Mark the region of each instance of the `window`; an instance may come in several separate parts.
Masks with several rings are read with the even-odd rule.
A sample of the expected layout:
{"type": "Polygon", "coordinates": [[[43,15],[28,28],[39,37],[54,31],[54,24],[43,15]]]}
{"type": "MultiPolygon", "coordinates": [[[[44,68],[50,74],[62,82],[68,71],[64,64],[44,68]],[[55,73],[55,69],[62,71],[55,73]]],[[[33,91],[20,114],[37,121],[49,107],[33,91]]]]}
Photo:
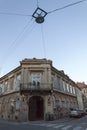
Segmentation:
{"type": "Polygon", "coordinates": [[[69,92],[69,84],[67,82],[66,86],[68,87],[66,87],[68,92],[69,92]]]}
{"type": "Polygon", "coordinates": [[[54,88],[54,74],[53,76],[52,74],[51,79],[53,86],[54,88]]]}
{"type": "Polygon", "coordinates": [[[19,97],[16,97],[16,110],[19,110],[20,108],[20,102],[19,97]]]}
{"type": "Polygon", "coordinates": [[[9,106],[10,104],[10,113],[13,114],[14,112],[15,103],[13,98],[11,98],[10,102],[9,106]]]}
{"type": "Polygon", "coordinates": [[[10,113],[11,107],[11,97],[9,97],[8,102],[8,113],[10,113]]]}
{"type": "Polygon", "coordinates": [[[10,86],[10,90],[13,90],[14,86],[14,78],[13,76],[10,80],[10,84],[9,82],[10,86]]]}
{"type": "Polygon", "coordinates": [[[75,87],[73,87],[73,94],[75,94],[75,87]]]}
{"type": "Polygon", "coordinates": [[[4,86],[2,82],[0,85],[2,93],[4,93],[4,86]]]}
{"type": "Polygon", "coordinates": [[[5,112],[5,108],[6,104],[5,98],[2,98],[2,112],[5,112]]]}
{"type": "Polygon", "coordinates": [[[7,92],[8,90],[8,82],[6,81],[4,85],[4,92],[7,92]]]}
{"type": "Polygon", "coordinates": [[[54,95],[52,98],[53,109],[57,108],[56,107],[56,99],[54,95]]]}
{"type": "Polygon", "coordinates": [[[60,88],[63,92],[63,81],[64,80],[60,79],[60,88]]]}
{"type": "Polygon", "coordinates": [[[62,101],[60,97],[59,100],[59,107],[62,108],[62,101]]]}
{"type": "Polygon", "coordinates": [[[56,75],[52,75],[51,77],[52,83],[54,88],[58,89],[58,77],[56,75]]]}
{"type": "Polygon", "coordinates": [[[17,76],[17,81],[20,81],[21,79],[21,75],[19,73],[17,76]]]}
{"type": "Polygon", "coordinates": [[[17,77],[16,82],[15,80],[17,87],[17,89],[19,89],[21,81],[21,74],[18,74],[17,77]]]}
{"type": "Polygon", "coordinates": [[[36,73],[32,74],[32,82],[33,86],[40,86],[41,80],[41,74],[39,73],[36,73]]]}
{"type": "Polygon", "coordinates": [[[58,84],[58,88],[60,91],[60,77],[57,77],[58,84]]]}
{"type": "Polygon", "coordinates": [[[0,84],[0,96],[2,93],[2,84],[0,84]]]}
{"type": "Polygon", "coordinates": [[[73,92],[72,87],[70,84],[70,93],[72,93],[73,92]]]}
{"type": "Polygon", "coordinates": [[[64,92],[66,89],[66,85],[64,84],[66,84],[63,80],[63,88],[64,92]]]}
{"type": "Polygon", "coordinates": [[[63,107],[66,108],[67,106],[67,104],[66,99],[63,99],[63,107]]]}

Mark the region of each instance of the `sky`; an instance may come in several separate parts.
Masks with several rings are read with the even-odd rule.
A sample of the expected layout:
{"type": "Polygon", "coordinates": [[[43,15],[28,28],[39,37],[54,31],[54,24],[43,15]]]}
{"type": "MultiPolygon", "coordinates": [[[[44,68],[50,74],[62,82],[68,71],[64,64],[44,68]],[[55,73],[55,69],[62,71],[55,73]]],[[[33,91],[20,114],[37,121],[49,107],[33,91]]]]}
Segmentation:
{"type": "Polygon", "coordinates": [[[87,1],[85,1],[76,5],[57,11],[50,13],[47,14],[44,19],[45,20],[43,23],[39,24],[35,22],[35,18],[32,18],[32,15],[38,6],[42,9],[47,12],[49,12],[67,5],[76,2],[80,0],[25,0],[0,0],[0,77],[1,77],[7,73],[14,69],[20,65],[20,61],[26,58],[37,58],[41,59],[44,58],[49,59],[53,61],[53,66],[59,70],[64,70],[64,73],[68,75],[73,81],[78,82],[85,82],[87,85],[87,1]],[[23,14],[27,16],[19,15],[15,15],[17,14],[23,14]]]}

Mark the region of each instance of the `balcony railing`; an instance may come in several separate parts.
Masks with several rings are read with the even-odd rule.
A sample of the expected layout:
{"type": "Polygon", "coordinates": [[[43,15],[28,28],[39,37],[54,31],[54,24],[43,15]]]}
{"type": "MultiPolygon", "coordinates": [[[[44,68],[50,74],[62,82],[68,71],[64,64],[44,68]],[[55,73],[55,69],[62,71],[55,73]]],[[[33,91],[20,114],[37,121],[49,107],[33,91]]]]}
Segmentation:
{"type": "Polygon", "coordinates": [[[43,83],[35,84],[35,85],[32,83],[21,83],[20,86],[20,91],[26,91],[27,90],[34,91],[34,90],[38,91],[42,90],[47,91],[52,90],[52,84],[50,83],[43,83]]]}

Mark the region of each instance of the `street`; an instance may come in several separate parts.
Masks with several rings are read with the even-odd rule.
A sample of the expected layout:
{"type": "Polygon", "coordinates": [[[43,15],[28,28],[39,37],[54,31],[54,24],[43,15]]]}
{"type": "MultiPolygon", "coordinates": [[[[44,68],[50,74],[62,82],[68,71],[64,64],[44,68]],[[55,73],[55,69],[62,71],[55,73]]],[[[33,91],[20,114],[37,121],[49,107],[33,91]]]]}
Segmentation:
{"type": "Polygon", "coordinates": [[[48,130],[87,130],[87,116],[85,116],[81,118],[71,118],[73,119],[69,118],[70,119],[63,121],[65,120],[61,121],[63,120],[59,121],[40,121],[26,122],[22,123],[12,122],[4,121],[0,121],[0,130],[39,130],[37,129],[41,130],[45,130],[43,129],[48,130]]]}

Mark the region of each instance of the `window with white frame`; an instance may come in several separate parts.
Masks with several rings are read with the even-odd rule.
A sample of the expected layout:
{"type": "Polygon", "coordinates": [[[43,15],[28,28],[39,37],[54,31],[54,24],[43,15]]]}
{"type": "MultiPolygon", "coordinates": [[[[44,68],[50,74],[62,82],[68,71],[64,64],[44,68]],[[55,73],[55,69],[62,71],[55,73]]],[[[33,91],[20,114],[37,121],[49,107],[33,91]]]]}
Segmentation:
{"type": "Polygon", "coordinates": [[[63,90],[66,91],[66,88],[65,81],[63,81],[63,90]]]}
{"type": "Polygon", "coordinates": [[[66,84],[67,88],[66,86],[68,93],[69,91],[69,84],[67,82],[66,84]]]}
{"type": "Polygon", "coordinates": [[[70,93],[74,92],[73,91],[71,84],[70,87],[70,93]]]}
{"type": "Polygon", "coordinates": [[[75,94],[75,87],[73,87],[73,94],[75,94]]]}

